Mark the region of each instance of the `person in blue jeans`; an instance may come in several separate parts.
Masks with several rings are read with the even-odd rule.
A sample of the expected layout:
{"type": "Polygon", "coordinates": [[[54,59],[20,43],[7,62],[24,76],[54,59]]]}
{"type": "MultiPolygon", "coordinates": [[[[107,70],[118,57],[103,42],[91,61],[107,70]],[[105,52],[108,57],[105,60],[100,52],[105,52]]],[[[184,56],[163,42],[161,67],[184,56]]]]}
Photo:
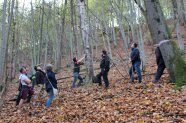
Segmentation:
{"type": "Polygon", "coordinates": [[[131,81],[132,82],[134,82],[134,78],[133,73],[136,72],[138,76],[138,80],[140,84],[142,81],[142,77],[140,68],[141,62],[139,49],[138,48],[137,49],[138,45],[137,43],[133,43],[131,46],[131,51],[132,49],[130,56],[130,60],[132,64],[131,68],[129,69],[129,73],[131,81]]]}
{"type": "Polygon", "coordinates": [[[72,88],[75,88],[76,86],[76,82],[78,78],[79,80],[79,82],[77,86],[79,87],[83,82],[83,78],[81,77],[79,73],[80,71],[80,65],[83,65],[83,62],[82,62],[85,57],[85,55],[80,59],[78,60],[75,56],[73,59],[74,64],[73,75],[72,88]]]}
{"type": "Polygon", "coordinates": [[[47,76],[45,80],[45,84],[46,90],[48,94],[48,98],[46,102],[45,103],[46,108],[48,108],[50,105],[54,97],[52,85],[56,90],[57,88],[57,81],[55,75],[55,74],[52,70],[52,65],[50,64],[49,63],[46,67],[46,76],[47,76]]]}

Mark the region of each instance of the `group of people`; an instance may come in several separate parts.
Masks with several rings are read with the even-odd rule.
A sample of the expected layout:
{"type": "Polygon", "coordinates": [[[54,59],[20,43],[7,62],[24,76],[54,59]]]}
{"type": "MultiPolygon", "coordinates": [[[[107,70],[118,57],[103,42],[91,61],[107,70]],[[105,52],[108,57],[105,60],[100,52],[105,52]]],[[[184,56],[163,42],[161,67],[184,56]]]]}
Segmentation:
{"type": "MultiPolygon", "coordinates": [[[[132,83],[133,81],[134,83],[134,78],[133,74],[134,72],[137,73],[139,83],[143,82],[142,81],[142,77],[140,68],[141,62],[139,49],[138,48],[137,49],[138,45],[137,43],[133,43],[131,46],[131,51],[132,49],[130,57],[131,64],[132,64],[130,69],[129,72],[130,78],[132,83]]],[[[155,47],[156,47],[155,52],[156,58],[156,62],[158,66],[157,71],[155,75],[155,79],[152,81],[154,84],[158,83],[162,75],[164,70],[166,67],[164,62],[163,57],[160,50],[159,44],[156,44],[155,47]]]]}
{"type": "MultiPolygon", "coordinates": [[[[46,67],[46,72],[43,71],[40,66],[35,66],[34,68],[36,72],[34,76],[31,77],[31,80],[27,75],[28,70],[24,67],[23,66],[20,70],[20,74],[21,73],[19,78],[20,82],[19,91],[19,95],[17,100],[17,104],[20,108],[24,102],[29,102],[33,94],[36,98],[45,84],[46,93],[47,91],[48,95],[48,98],[46,102],[45,101],[45,105],[48,109],[54,97],[54,95],[53,88],[57,89],[57,81],[55,75],[55,74],[52,70],[52,66],[53,65],[49,64],[46,67]]],[[[134,77],[133,73],[136,73],[138,77],[138,82],[141,83],[142,81],[142,77],[140,68],[141,62],[140,56],[140,52],[138,48],[138,44],[134,42],[131,46],[131,51],[130,58],[131,66],[129,70],[130,82],[133,83],[134,81],[134,77]]],[[[110,64],[111,62],[106,50],[102,50],[102,58],[100,63],[100,67],[101,71],[96,75],[96,81],[94,81],[100,85],[98,86],[102,86],[101,77],[102,77],[105,84],[105,86],[106,90],[109,86],[108,73],[110,69],[110,64]]],[[[78,60],[75,56],[73,59],[74,66],[73,71],[72,89],[73,88],[78,87],[82,85],[83,81],[83,79],[80,75],[80,66],[84,64],[82,61],[86,56],[85,54],[83,57],[78,60]],[[76,82],[79,78],[79,82],[76,86],[76,82]]],[[[160,80],[161,76],[162,75],[165,68],[165,64],[160,50],[159,46],[157,46],[155,51],[156,59],[158,67],[155,77],[155,79],[151,82],[156,83],[160,80]]]]}
{"type": "MultiPolygon", "coordinates": [[[[130,58],[131,66],[128,72],[130,77],[130,82],[133,83],[134,81],[134,73],[136,73],[138,77],[138,82],[140,83],[142,82],[142,78],[140,66],[141,65],[140,52],[138,48],[138,44],[137,43],[133,43],[131,46],[131,51],[130,58]]],[[[100,63],[100,67],[101,71],[96,75],[96,84],[97,82],[100,86],[102,85],[101,78],[102,77],[105,84],[105,88],[108,88],[109,86],[108,74],[110,67],[110,59],[106,51],[107,50],[102,50],[102,58],[100,63]]],[[[161,53],[160,49],[158,45],[156,45],[155,53],[156,57],[156,61],[158,66],[157,71],[155,77],[155,79],[151,82],[155,83],[158,83],[162,75],[164,70],[166,67],[161,53]]],[[[74,64],[73,77],[74,77],[72,83],[72,88],[75,88],[75,84],[78,78],[80,80],[77,86],[82,85],[80,84],[84,81],[83,80],[79,73],[80,71],[80,65],[84,64],[82,62],[82,60],[86,57],[84,56],[79,60],[76,58],[73,59],[74,64]]]]}
{"type": "MultiPolygon", "coordinates": [[[[55,75],[55,74],[52,69],[52,65],[50,64],[49,63],[46,67],[46,71],[42,70],[40,66],[36,66],[34,67],[35,71],[36,71],[34,75],[30,77],[28,77],[28,69],[26,67],[22,67],[20,70],[19,83],[19,92],[18,97],[16,101],[16,106],[17,104],[20,109],[22,107],[23,103],[28,102],[30,102],[32,96],[34,96],[34,99],[36,99],[39,94],[41,91],[44,85],[45,85],[46,92],[48,93],[48,98],[46,102],[45,101],[45,106],[47,109],[50,105],[54,97],[53,88],[56,88],[57,90],[57,81],[55,75]]],[[[36,100],[34,100],[35,103],[36,100]]]]}
{"type": "MultiPolygon", "coordinates": [[[[102,85],[101,78],[102,76],[103,78],[104,83],[105,81],[105,88],[108,88],[109,86],[108,74],[110,67],[110,59],[108,55],[107,54],[106,50],[102,50],[102,56],[101,54],[102,58],[100,63],[100,67],[101,71],[98,75],[97,73],[96,79],[96,83],[99,83],[99,87],[100,86],[102,85]]],[[[83,65],[83,61],[82,63],[83,59],[87,56],[85,54],[83,57],[78,60],[75,56],[73,59],[74,64],[73,75],[72,88],[75,88],[77,86],[78,87],[83,83],[83,79],[80,75],[79,73],[80,71],[80,65],[83,65]],[[77,78],[78,80],[79,78],[79,83],[76,85],[77,78]]]]}

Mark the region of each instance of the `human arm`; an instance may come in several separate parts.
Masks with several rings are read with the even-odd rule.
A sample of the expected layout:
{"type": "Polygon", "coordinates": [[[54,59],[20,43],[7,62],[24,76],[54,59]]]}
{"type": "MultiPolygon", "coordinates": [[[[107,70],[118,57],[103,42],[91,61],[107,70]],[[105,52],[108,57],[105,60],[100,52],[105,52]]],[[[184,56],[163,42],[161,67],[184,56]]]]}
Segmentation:
{"type": "Polygon", "coordinates": [[[85,55],[77,61],[78,64],[82,62],[86,55],[85,55]]]}
{"type": "Polygon", "coordinates": [[[26,75],[24,76],[22,76],[21,79],[23,81],[28,85],[32,82],[31,81],[26,75]]]}

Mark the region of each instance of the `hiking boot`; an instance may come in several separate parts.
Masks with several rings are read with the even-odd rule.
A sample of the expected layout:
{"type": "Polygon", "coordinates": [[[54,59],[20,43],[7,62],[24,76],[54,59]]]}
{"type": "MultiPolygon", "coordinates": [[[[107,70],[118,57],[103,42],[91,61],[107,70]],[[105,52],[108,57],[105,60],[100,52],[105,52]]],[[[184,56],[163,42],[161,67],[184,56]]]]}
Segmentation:
{"type": "Polygon", "coordinates": [[[109,88],[109,86],[107,86],[106,85],[105,90],[108,90],[109,88]]]}
{"type": "Polygon", "coordinates": [[[153,80],[152,83],[157,84],[158,82],[158,80],[153,80]]]}
{"type": "Polygon", "coordinates": [[[130,80],[130,83],[134,83],[134,80],[130,80]]]}

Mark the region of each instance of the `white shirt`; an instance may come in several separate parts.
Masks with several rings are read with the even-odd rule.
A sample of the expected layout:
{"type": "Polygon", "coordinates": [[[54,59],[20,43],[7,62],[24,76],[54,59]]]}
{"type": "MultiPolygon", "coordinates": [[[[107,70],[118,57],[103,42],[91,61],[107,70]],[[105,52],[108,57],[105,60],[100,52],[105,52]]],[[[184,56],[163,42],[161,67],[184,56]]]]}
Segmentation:
{"type": "Polygon", "coordinates": [[[20,81],[21,79],[21,84],[23,85],[27,85],[28,86],[25,82],[25,80],[30,79],[24,74],[20,74],[19,79],[20,81]]]}

